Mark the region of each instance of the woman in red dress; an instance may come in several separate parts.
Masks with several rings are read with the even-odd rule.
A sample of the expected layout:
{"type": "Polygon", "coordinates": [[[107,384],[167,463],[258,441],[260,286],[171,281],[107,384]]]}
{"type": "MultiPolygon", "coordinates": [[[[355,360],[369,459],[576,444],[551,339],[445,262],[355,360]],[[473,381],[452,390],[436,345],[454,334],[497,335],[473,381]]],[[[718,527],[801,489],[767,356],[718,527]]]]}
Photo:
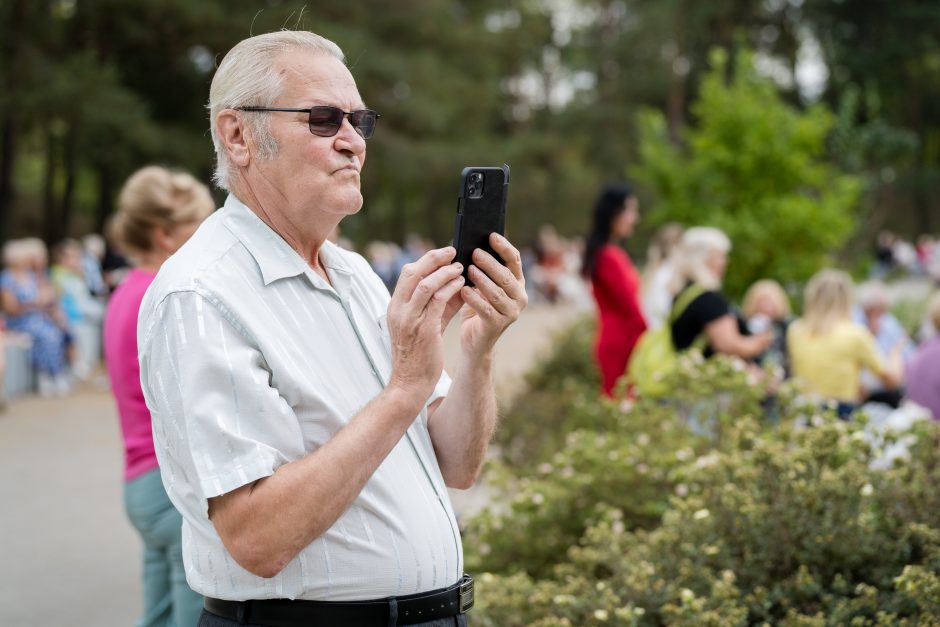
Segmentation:
{"type": "Polygon", "coordinates": [[[586,244],[582,275],[591,281],[599,316],[598,336],[595,345],[595,357],[602,376],[602,387],[604,395],[611,396],[617,380],[624,374],[631,353],[638,339],[647,326],[639,301],[640,277],[627,254],[617,243],[632,235],[639,218],[638,201],[627,185],[609,185],[603,189],[595,204],[592,229],[586,244]]]}

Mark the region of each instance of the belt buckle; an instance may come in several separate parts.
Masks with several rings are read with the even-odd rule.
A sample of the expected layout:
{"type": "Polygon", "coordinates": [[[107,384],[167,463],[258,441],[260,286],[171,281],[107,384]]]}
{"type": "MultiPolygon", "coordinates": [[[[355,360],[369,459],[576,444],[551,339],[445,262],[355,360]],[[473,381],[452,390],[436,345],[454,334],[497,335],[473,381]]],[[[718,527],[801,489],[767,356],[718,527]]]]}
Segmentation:
{"type": "Polygon", "coordinates": [[[459,612],[462,614],[474,606],[474,582],[472,577],[465,574],[458,589],[459,595],[459,612]]]}

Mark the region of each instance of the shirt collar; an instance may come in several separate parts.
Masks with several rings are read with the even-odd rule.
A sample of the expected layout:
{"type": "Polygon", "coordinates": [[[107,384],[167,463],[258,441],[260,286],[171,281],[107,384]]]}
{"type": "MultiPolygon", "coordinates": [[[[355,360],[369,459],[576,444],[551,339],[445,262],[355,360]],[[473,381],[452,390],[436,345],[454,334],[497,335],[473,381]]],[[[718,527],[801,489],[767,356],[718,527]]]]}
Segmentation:
{"type": "MultiPolygon", "coordinates": [[[[229,194],[223,207],[224,223],[246,248],[260,268],[263,281],[266,286],[280,279],[302,275],[306,275],[315,288],[334,291],[325,280],[314,272],[303,258],[279,235],[233,194],[229,194]]],[[[337,247],[332,242],[324,241],[320,249],[319,254],[320,261],[330,274],[334,285],[338,287],[348,285],[352,271],[341,255],[337,247]]]]}

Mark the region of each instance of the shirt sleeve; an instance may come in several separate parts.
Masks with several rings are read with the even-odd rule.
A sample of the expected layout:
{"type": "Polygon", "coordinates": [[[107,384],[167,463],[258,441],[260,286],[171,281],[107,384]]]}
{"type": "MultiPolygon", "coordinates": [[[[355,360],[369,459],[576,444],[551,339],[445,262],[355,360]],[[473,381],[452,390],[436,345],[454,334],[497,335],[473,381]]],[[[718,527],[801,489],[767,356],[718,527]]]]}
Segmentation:
{"type": "Polygon", "coordinates": [[[305,454],[299,421],[288,403],[270,383],[270,374],[261,351],[230,312],[219,310],[199,293],[187,291],[170,293],[150,313],[149,329],[140,346],[141,383],[153,420],[154,443],[162,467],[167,463],[173,471],[184,473],[187,484],[199,490],[203,499],[221,495],[273,473],[281,465],[300,458],[305,454]]]}
{"type": "Polygon", "coordinates": [[[688,309],[690,314],[694,319],[698,320],[703,327],[716,320],[730,313],[731,313],[730,303],[717,291],[707,291],[695,298],[690,304],[688,309]]]}

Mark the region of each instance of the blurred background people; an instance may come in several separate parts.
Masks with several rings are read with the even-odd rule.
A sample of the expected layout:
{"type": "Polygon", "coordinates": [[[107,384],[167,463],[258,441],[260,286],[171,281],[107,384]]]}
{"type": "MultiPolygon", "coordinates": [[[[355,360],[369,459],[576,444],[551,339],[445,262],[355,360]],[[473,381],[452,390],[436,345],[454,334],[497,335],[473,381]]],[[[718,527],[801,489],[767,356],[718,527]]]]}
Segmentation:
{"type": "Polygon", "coordinates": [[[897,238],[893,232],[887,230],[883,230],[878,233],[876,240],[874,253],[875,261],[871,271],[871,277],[874,279],[880,279],[886,276],[896,265],[896,260],[894,254],[894,248],[897,238]]]}
{"type": "Polygon", "coordinates": [[[536,261],[530,273],[534,288],[540,300],[550,303],[556,303],[561,297],[561,282],[566,273],[565,244],[553,225],[543,225],[539,229],[535,242],[536,261]]]}
{"type": "Polygon", "coordinates": [[[827,269],[819,272],[809,282],[805,290],[804,315],[789,326],[787,345],[793,376],[801,381],[807,391],[826,401],[836,402],[839,417],[847,418],[863,400],[860,379],[861,368],[866,368],[879,378],[887,389],[898,389],[902,376],[900,349],[894,348],[886,361],[880,356],[874,337],[865,327],[853,321],[851,312],[854,296],[854,286],[848,274],[840,270],[827,269]]]}
{"type": "Polygon", "coordinates": [[[67,350],[69,339],[64,327],[64,320],[58,309],[56,293],[46,278],[44,268],[45,248],[40,240],[11,240],[4,246],[3,255],[5,269],[0,274],[0,292],[8,330],[27,335],[31,342],[30,356],[31,364],[36,371],[38,391],[41,396],[66,395],[70,390],[68,371],[67,350]]]}
{"type": "Polygon", "coordinates": [[[586,241],[581,274],[591,282],[599,318],[598,332],[595,344],[595,358],[601,373],[603,393],[610,396],[618,379],[624,374],[631,353],[638,339],[647,327],[639,300],[640,278],[628,255],[618,244],[632,235],[639,218],[638,202],[628,185],[608,185],[600,193],[595,203],[591,230],[586,241]]]}
{"type": "Polygon", "coordinates": [[[101,351],[101,325],[104,313],[104,302],[93,295],[85,279],[83,261],[83,250],[80,243],[73,239],[65,239],[56,246],[54,252],[55,264],[50,275],[59,295],[60,304],[68,323],[69,332],[73,339],[73,354],[71,360],[71,375],[80,380],[86,380],[98,365],[101,351]]]}
{"type": "Polygon", "coordinates": [[[108,297],[109,289],[105,282],[102,270],[102,264],[106,255],[106,244],[105,239],[101,234],[91,233],[84,236],[81,240],[81,261],[82,273],[90,293],[96,297],[108,297]]]}
{"type": "Polygon", "coordinates": [[[136,337],[138,312],[144,295],[160,267],[195,231],[198,226],[215,208],[208,189],[189,174],[149,165],[129,177],[119,196],[119,207],[112,230],[123,251],[133,259],[134,266],[112,296],[107,308],[104,327],[106,365],[119,415],[125,451],[124,498],[127,515],[143,541],[143,582],[144,610],[138,626],[185,626],[197,624],[202,608],[202,598],[189,588],[184,571],[181,544],[181,517],[168,498],[162,483],[154,450],[150,415],[141,390],[136,337]]]}
{"type": "Polygon", "coordinates": [[[742,304],[742,313],[748,330],[753,336],[768,331],[772,334],[772,342],[765,351],[755,358],[760,365],[768,365],[779,368],[778,377],[783,378],[790,372],[786,346],[786,333],[791,320],[790,301],[784,289],[777,281],[770,279],[762,279],[751,285],[746,292],[742,304]]]}
{"type": "Polygon", "coordinates": [[[5,320],[0,315],[0,412],[5,411],[7,404],[6,364],[6,345],[5,320]]]}
{"type": "MultiPolygon", "coordinates": [[[[901,323],[891,312],[891,295],[886,285],[880,281],[868,281],[858,286],[856,293],[856,305],[853,309],[852,315],[855,322],[866,327],[874,337],[880,357],[884,360],[888,359],[893,351],[898,350],[904,363],[913,357],[915,347],[901,323]]],[[[861,385],[863,402],[879,402],[897,409],[902,399],[901,389],[887,389],[881,379],[867,369],[863,369],[861,376],[861,385]]]]}
{"type": "Polygon", "coordinates": [[[654,329],[664,324],[669,315],[673,300],[670,289],[675,271],[674,266],[674,254],[683,235],[683,227],[677,223],[667,223],[657,230],[648,249],[646,264],[643,275],[643,285],[642,296],[643,308],[649,327],[654,329]]]}
{"type": "Polygon", "coordinates": [[[927,340],[921,345],[907,365],[905,380],[906,398],[928,409],[932,414],[934,420],[940,420],[940,292],[935,292],[928,302],[926,318],[934,332],[932,338],[927,340]]]}
{"type": "Polygon", "coordinates": [[[701,294],[692,299],[671,324],[671,331],[674,348],[678,351],[686,350],[696,344],[702,344],[705,358],[719,352],[750,360],[762,353],[772,344],[773,336],[769,330],[751,336],[734,313],[728,300],[721,292],[721,286],[727,264],[731,243],[725,233],[714,227],[694,227],[685,231],[676,253],[671,289],[675,301],[680,300],[687,289],[701,290],[701,294]]]}

